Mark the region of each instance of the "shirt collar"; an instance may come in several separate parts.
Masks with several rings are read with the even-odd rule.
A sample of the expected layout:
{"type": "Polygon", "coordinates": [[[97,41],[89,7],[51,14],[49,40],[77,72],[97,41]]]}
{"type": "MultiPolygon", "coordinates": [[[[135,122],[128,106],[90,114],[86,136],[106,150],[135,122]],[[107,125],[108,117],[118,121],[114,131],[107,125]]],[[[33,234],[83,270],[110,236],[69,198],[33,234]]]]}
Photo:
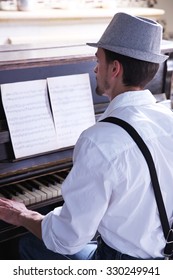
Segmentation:
{"type": "Polygon", "coordinates": [[[156,100],[152,93],[148,90],[142,90],[140,91],[130,91],[120,94],[113,99],[109,104],[107,108],[100,118],[98,119],[100,120],[106,117],[111,115],[112,112],[116,109],[120,107],[135,106],[140,106],[149,104],[153,103],[152,104],[156,103],[156,100]]]}

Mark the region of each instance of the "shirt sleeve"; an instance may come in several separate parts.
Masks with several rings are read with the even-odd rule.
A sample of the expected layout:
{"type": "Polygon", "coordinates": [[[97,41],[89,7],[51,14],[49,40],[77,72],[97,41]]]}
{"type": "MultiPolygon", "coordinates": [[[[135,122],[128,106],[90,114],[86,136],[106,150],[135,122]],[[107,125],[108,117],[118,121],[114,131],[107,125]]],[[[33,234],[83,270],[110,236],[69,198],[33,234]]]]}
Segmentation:
{"type": "Polygon", "coordinates": [[[97,230],[99,224],[107,208],[111,194],[111,188],[108,181],[105,177],[105,172],[108,176],[109,165],[104,155],[95,144],[89,139],[87,137],[81,136],[78,141],[74,150],[73,167],[69,174],[63,183],[62,188],[62,193],[64,200],[64,204],[61,209],[56,208],[44,217],[42,224],[42,237],[44,242],[48,249],[63,254],[73,254],[81,250],[94,236],[97,230]]]}

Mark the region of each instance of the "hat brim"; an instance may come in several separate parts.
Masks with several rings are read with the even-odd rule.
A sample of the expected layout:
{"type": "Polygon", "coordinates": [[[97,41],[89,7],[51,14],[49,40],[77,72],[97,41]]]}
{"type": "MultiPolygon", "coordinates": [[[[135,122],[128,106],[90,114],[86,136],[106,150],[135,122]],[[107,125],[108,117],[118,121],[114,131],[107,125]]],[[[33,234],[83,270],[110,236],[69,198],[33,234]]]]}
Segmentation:
{"type": "Polygon", "coordinates": [[[87,45],[93,47],[106,49],[113,52],[126,56],[136,59],[160,64],[167,60],[169,56],[161,54],[155,54],[142,51],[138,50],[125,48],[123,47],[115,46],[111,46],[99,43],[87,43],[87,45]]]}

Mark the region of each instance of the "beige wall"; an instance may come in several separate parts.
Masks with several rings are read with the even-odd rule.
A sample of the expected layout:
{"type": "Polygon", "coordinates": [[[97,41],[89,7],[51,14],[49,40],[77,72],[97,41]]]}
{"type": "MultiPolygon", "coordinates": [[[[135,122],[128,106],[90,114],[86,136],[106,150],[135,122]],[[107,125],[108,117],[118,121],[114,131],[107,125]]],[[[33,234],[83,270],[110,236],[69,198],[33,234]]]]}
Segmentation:
{"type": "Polygon", "coordinates": [[[173,0],[157,0],[158,4],[154,6],[156,7],[154,8],[160,8],[165,10],[165,14],[164,14],[163,18],[166,22],[166,30],[171,36],[173,39],[173,0]]]}

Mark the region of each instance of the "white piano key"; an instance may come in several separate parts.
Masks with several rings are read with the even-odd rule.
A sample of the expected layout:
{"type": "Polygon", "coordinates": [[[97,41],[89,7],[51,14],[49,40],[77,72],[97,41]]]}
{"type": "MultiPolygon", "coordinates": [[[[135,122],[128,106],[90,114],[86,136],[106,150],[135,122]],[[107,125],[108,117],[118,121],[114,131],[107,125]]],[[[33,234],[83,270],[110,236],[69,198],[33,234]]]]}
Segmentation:
{"type": "Polygon", "coordinates": [[[47,197],[47,199],[49,199],[53,197],[53,194],[51,190],[49,190],[49,187],[47,187],[35,179],[33,181],[37,183],[39,185],[39,189],[45,193],[46,193],[47,197]]]}
{"type": "Polygon", "coordinates": [[[57,188],[55,188],[50,185],[49,185],[48,189],[52,192],[52,197],[57,197],[58,196],[58,192],[57,188]]]}
{"type": "Polygon", "coordinates": [[[57,196],[60,196],[61,194],[61,184],[57,183],[55,184],[54,184],[49,185],[57,191],[57,196]]]}
{"type": "Polygon", "coordinates": [[[40,188],[41,192],[42,191],[47,195],[47,199],[51,199],[53,196],[51,191],[46,188],[48,187],[42,186],[40,188]]]}
{"type": "Polygon", "coordinates": [[[59,183],[59,182],[58,178],[57,181],[54,176],[53,178],[54,175],[54,173],[52,177],[52,175],[47,176],[46,179],[49,183],[49,187],[56,189],[57,193],[57,196],[60,196],[61,194],[61,185],[63,184],[59,183]]]}
{"type": "Polygon", "coordinates": [[[23,199],[22,199],[17,196],[12,195],[12,198],[11,199],[19,202],[24,203],[23,199]]]}
{"type": "Polygon", "coordinates": [[[37,181],[39,185],[41,184],[47,188],[52,192],[53,197],[56,197],[61,195],[61,184],[57,182],[54,181],[56,180],[52,180],[51,175],[49,177],[48,175],[45,179],[44,177],[42,182],[40,178],[40,181],[38,177],[37,181]]]}
{"type": "Polygon", "coordinates": [[[40,193],[40,191],[33,186],[35,185],[32,185],[33,180],[31,181],[26,181],[27,184],[25,185],[24,183],[24,187],[27,191],[28,189],[32,195],[36,198],[36,202],[40,202],[44,199],[42,197],[42,193],[40,193]]]}
{"type": "Polygon", "coordinates": [[[42,185],[43,186],[44,186],[45,189],[51,192],[53,198],[58,196],[58,192],[57,189],[56,189],[51,186],[51,182],[50,182],[48,177],[44,178],[46,177],[44,177],[36,179],[37,185],[39,185],[40,189],[42,185]]]}
{"type": "Polygon", "coordinates": [[[56,182],[51,180],[51,177],[49,181],[49,176],[44,179],[47,181],[47,185],[48,189],[52,192],[54,198],[55,197],[60,196],[61,194],[61,189],[58,187],[57,186],[59,183],[56,182]]]}
{"type": "Polygon", "coordinates": [[[26,196],[23,194],[17,193],[17,197],[19,197],[22,201],[23,199],[23,203],[27,206],[28,205],[30,205],[30,199],[26,196]]]}
{"type": "Polygon", "coordinates": [[[35,180],[32,180],[28,181],[29,185],[33,187],[33,191],[31,191],[35,194],[38,194],[40,198],[40,201],[45,201],[47,198],[47,194],[41,190],[37,188],[36,188],[35,184],[35,180]]]}
{"type": "Polygon", "coordinates": [[[41,194],[37,191],[39,190],[33,189],[33,191],[29,191],[29,193],[33,195],[35,197],[36,203],[39,202],[43,201],[42,200],[41,194]]]}
{"type": "Polygon", "coordinates": [[[35,188],[34,193],[38,193],[36,194],[40,195],[41,201],[45,201],[47,198],[47,197],[46,193],[41,190],[36,189],[35,188]]]}
{"type": "Polygon", "coordinates": [[[28,197],[30,201],[30,204],[32,204],[36,203],[36,198],[31,191],[27,190],[26,191],[26,187],[25,189],[21,184],[18,184],[19,187],[24,190],[24,195],[28,197]]]}

